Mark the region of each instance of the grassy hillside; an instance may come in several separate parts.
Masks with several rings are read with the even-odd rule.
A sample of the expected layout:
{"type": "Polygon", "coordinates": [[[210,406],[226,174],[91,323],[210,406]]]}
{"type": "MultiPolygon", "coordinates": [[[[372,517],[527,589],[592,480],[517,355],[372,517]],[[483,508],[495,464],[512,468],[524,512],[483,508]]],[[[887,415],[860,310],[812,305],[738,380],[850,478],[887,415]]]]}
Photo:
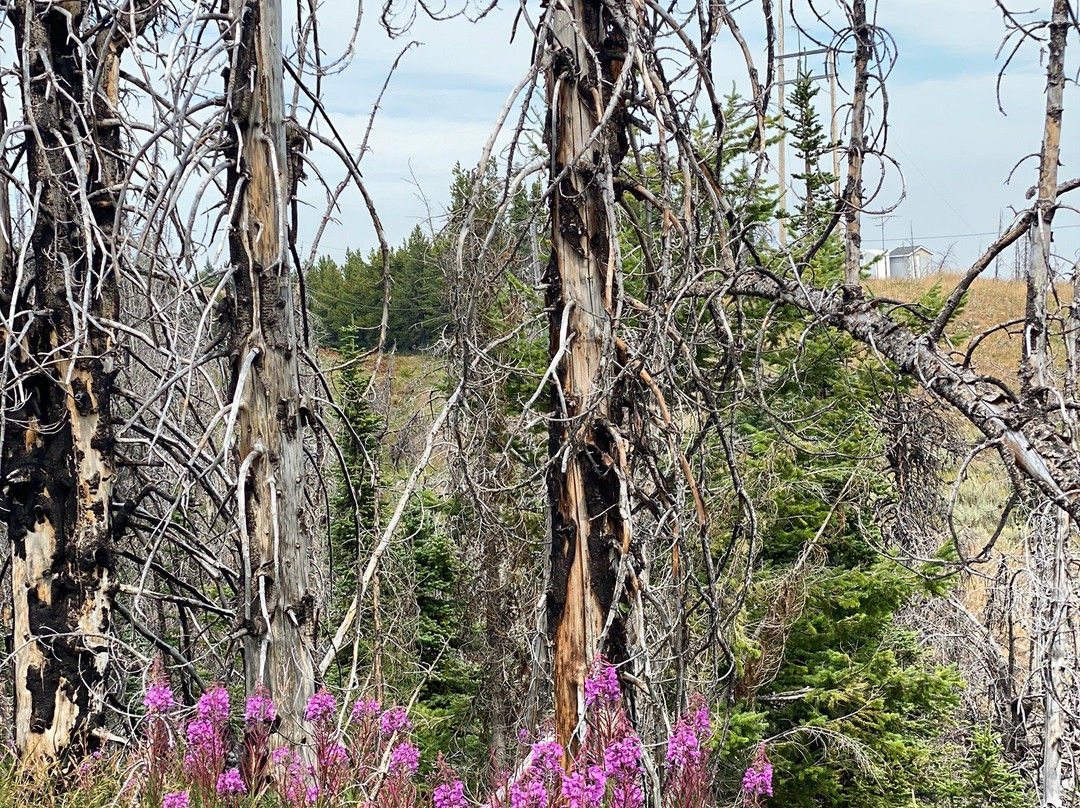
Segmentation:
{"type": "MultiPolygon", "coordinates": [[[[969,290],[967,304],[960,316],[956,318],[950,332],[956,336],[956,349],[966,350],[972,338],[995,326],[1023,317],[1025,308],[1025,285],[1022,281],[1006,280],[980,279],[974,282],[969,290]]],[[[1014,382],[1021,355],[1021,326],[1017,323],[1006,329],[998,330],[981,341],[975,350],[973,363],[982,373],[998,377],[1008,382],[1014,382]]],[[[917,300],[935,283],[940,283],[943,293],[947,294],[959,279],[958,275],[938,274],[927,278],[915,279],[884,279],[867,281],[866,286],[874,295],[906,302],[917,300]]]]}

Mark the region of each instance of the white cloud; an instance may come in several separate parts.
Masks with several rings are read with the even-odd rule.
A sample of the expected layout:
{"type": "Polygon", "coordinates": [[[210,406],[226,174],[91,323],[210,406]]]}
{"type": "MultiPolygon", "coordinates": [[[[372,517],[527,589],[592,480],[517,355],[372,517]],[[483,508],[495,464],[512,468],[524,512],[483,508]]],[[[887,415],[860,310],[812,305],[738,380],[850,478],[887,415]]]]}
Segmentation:
{"type": "MultiPolygon", "coordinates": [[[[907,198],[884,224],[885,239],[925,238],[929,246],[941,250],[951,242],[929,236],[997,231],[999,211],[1024,203],[1024,191],[1031,182],[1034,166],[1023,165],[1011,187],[1003,184],[1015,161],[1040,148],[1044,78],[1037,48],[1026,45],[1002,87],[1007,118],[997,111],[994,87],[997,49],[1005,28],[992,0],[881,0],[877,21],[894,35],[901,55],[890,83],[891,154],[900,162],[907,181],[907,198]]],[[[508,42],[517,4],[474,24],[461,20],[434,23],[420,18],[408,36],[390,41],[370,11],[364,21],[355,62],[342,74],[325,80],[328,105],[347,141],[357,145],[366,126],[366,115],[393,59],[408,40],[416,39],[426,44],[407,53],[392,81],[361,168],[393,244],[399,242],[413,225],[429,216],[413,179],[441,213],[455,162],[473,166],[512,86],[529,66],[530,32],[522,22],[515,43],[508,42]]],[[[375,239],[357,194],[343,201],[342,226],[328,230],[324,243],[328,248],[371,247],[375,239]]],[[[746,73],[737,49],[723,31],[716,47],[714,74],[723,90],[746,73]]],[[[342,47],[352,10],[323,6],[335,16],[324,21],[323,40],[331,54],[342,47]]],[[[757,57],[763,57],[759,8],[750,3],[738,14],[757,57]]],[[[1067,176],[1080,175],[1080,139],[1066,135],[1063,159],[1067,176]]],[[[969,262],[992,237],[974,236],[957,240],[957,260],[969,262]]],[[[868,242],[880,238],[879,220],[868,217],[865,230],[868,242]]],[[[1080,114],[1078,91],[1071,87],[1069,104],[1080,114]]],[[[897,196],[899,185],[894,179],[885,191],[897,196]]],[[[1073,121],[1067,104],[1066,133],[1073,121]]],[[[789,32],[789,45],[798,46],[798,38],[789,32]]],[[[1058,248],[1070,245],[1066,231],[1058,248]]]]}

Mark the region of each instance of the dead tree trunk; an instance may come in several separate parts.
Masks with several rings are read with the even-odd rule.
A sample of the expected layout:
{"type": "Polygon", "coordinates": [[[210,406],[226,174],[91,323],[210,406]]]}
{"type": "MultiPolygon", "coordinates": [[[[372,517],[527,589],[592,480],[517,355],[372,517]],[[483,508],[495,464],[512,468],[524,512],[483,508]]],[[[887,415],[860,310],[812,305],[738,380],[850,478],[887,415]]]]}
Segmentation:
{"type": "MultiPolygon", "coordinates": [[[[1050,317],[1047,303],[1054,277],[1051,266],[1051,227],[1057,204],[1059,159],[1065,82],[1064,59],[1069,19],[1069,0],[1054,0],[1050,26],[1045,119],[1036,200],[1029,228],[1029,257],[1023,353],[1021,368],[1021,399],[1033,407],[1046,408],[1048,388],[1052,387],[1053,363],[1049,346],[1050,317]]],[[[1067,571],[1071,564],[1069,515],[1060,511],[1056,515],[1053,546],[1038,546],[1051,560],[1041,566],[1047,579],[1042,587],[1049,593],[1049,607],[1038,618],[1039,631],[1038,644],[1045,656],[1040,667],[1044,704],[1042,735],[1041,805],[1047,808],[1061,808],[1063,800],[1066,709],[1061,705],[1067,691],[1065,642],[1070,598],[1067,571]]],[[[1060,407],[1064,417],[1057,429],[1070,444],[1076,445],[1075,416],[1071,409],[1060,407]]],[[[1075,393],[1076,381],[1072,376],[1072,357],[1067,355],[1065,387],[1075,393]]],[[[1058,410],[1056,400],[1049,407],[1058,410]]]]}
{"type": "Polygon", "coordinates": [[[1043,397],[1049,383],[1050,361],[1048,341],[1049,335],[1047,301],[1051,286],[1051,227],[1057,204],[1058,188],[1058,172],[1065,85],[1064,56],[1069,22],[1068,0],[1055,0],[1050,25],[1049,51],[1043,145],[1041,149],[1037,197],[1029,229],[1029,259],[1027,271],[1027,295],[1021,378],[1023,396],[1043,397]]]}
{"type": "Polygon", "coordinates": [[[3,506],[13,553],[12,580],[15,731],[17,749],[24,760],[37,767],[66,754],[77,756],[98,745],[96,732],[103,725],[113,592],[113,542],[110,503],[114,472],[110,398],[113,374],[114,341],[106,325],[118,317],[117,276],[111,241],[119,194],[104,168],[95,137],[98,125],[93,103],[87,105],[96,57],[81,41],[82,3],[43,3],[21,0],[12,9],[22,80],[23,112],[30,131],[26,136],[27,176],[33,219],[27,246],[17,262],[4,261],[5,352],[13,372],[5,386],[3,445],[3,506]]]}
{"type": "Polygon", "coordinates": [[[551,356],[556,368],[552,389],[548,484],[551,530],[548,630],[554,642],[553,665],[556,735],[569,752],[576,746],[575,732],[584,709],[584,681],[590,664],[600,652],[615,664],[626,659],[625,628],[612,610],[617,588],[619,559],[628,552],[631,538],[626,488],[627,450],[613,396],[618,367],[613,330],[617,267],[608,212],[613,173],[625,152],[624,121],[619,98],[611,105],[612,87],[617,81],[625,48],[623,33],[611,12],[600,0],[574,0],[549,7],[549,62],[546,73],[552,181],[551,205],[553,250],[546,277],[551,356]]]}
{"type": "Polygon", "coordinates": [[[286,207],[291,194],[287,168],[282,51],[282,12],[279,0],[232,0],[231,13],[237,27],[228,84],[229,131],[236,137],[227,185],[233,211],[229,239],[234,286],[232,402],[237,411],[237,498],[241,545],[245,568],[244,618],[248,633],[243,645],[248,692],[261,680],[271,693],[282,721],[279,731],[290,742],[302,741],[304,709],[314,690],[313,633],[315,599],[309,582],[312,557],[304,496],[303,412],[301,402],[292,277],[287,257],[286,207]]]}
{"type": "Polygon", "coordinates": [[[861,255],[861,215],[863,204],[863,192],[862,175],[866,145],[865,124],[872,31],[867,22],[866,0],[854,0],[851,12],[851,23],[855,41],[855,71],[851,112],[851,127],[848,151],[848,173],[842,201],[845,221],[845,284],[854,285],[860,283],[861,255]]]}

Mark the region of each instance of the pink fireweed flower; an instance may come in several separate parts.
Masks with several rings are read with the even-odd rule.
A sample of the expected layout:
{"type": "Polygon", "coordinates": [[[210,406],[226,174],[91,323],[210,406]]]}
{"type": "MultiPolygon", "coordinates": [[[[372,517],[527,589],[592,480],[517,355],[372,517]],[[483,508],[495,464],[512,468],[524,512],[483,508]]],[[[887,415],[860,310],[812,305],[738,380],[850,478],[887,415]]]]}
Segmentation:
{"type": "Polygon", "coordinates": [[[224,772],[218,777],[216,785],[216,790],[218,794],[223,796],[236,795],[244,795],[248,792],[238,768],[233,768],[224,772]]]}
{"type": "Polygon", "coordinates": [[[162,808],[190,808],[189,796],[187,791],[165,794],[162,803],[162,808]]]}
{"type": "Polygon", "coordinates": [[[544,772],[554,771],[561,768],[564,751],[563,747],[556,741],[544,741],[533,744],[531,748],[532,760],[532,767],[544,772]]]}
{"type": "Polygon", "coordinates": [[[408,731],[412,726],[405,710],[399,707],[395,707],[387,710],[382,714],[380,721],[380,729],[383,735],[392,735],[397,732],[408,731]]]}
{"type": "Polygon", "coordinates": [[[547,789],[542,781],[533,777],[529,777],[516,781],[512,784],[510,792],[510,808],[541,808],[547,805],[549,797],[547,789]]]}
{"type": "Polygon", "coordinates": [[[746,770],[742,783],[743,792],[751,796],[756,796],[765,795],[770,797],[773,796],[772,783],[772,768],[771,764],[765,764],[765,766],[759,771],[751,767],[746,770]]]}
{"type": "Polygon", "coordinates": [[[310,698],[306,706],[305,717],[307,721],[316,722],[328,720],[336,712],[337,706],[335,697],[324,689],[321,689],[310,698]]]}
{"type": "Polygon", "coordinates": [[[599,808],[606,791],[607,777],[602,767],[596,766],[589,766],[586,772],[575,771],[563,776],[561,793],[567,804],[568,808],[599,808]]]}
{"type": "Polygon", "coordinates": [[[320,764],[327,768],[334,766],[347,764],[349,756],[345,747],[340,744],[335,743],[328,746],[322,751],[320,757],[320,764]]]}
{"type": "Polygon", "coordinates": [[[271,754],[271,760],[274,765],[281,766],[285,765],[292,753],[290,749],[286,747],[277,747],[271,754]]]}
{"type": "Polygon", "coordinates": [[[637,781],[624,781],[616,784],[613,790],[609,804],[609,808],[642,808],[644,801],[644,795],[642,789],[637,781]]]}
{"type": "Polygon", "coordinates": [[[434,808],[468,808],[468,802],[464,795],[464,787],[462,781],[455,780],[449,783],[445,783],[438,786],[434,789],[433,796],[433,802],[434,808]]]}
{"type": "Polygon", "coordinates": [[[295,751],[281,746],[271,753],[271,760],[275,769],[272,779],[279,798],[280,804],[289,808],[304,808],[315,803],[318,797],[317,786],[313,786],[316,790],[314,797],[309,798],[310,791],[308,782],[309,768],[295,751]]]}
{"type": "Polygon", "coordinates": [[[745,772],[742,783],[742,790],[748,796],[755,799],[761,796],[773,797],[772,781],[773,777],[773,767],[767,756],[765,745],[763,742],[759,747],[752,765],[745,772]]]}
{"type": "Polygon", "coordinates": [[[200,719],[190,721],[186,730],[188,744],[190,748],[200,750],[212,747],[216,745],[217,733],[212,723],[208,720],[200,719]]]}
{"type": "Polygon", "coordinates": [[[202,694],[197,704],[197,713],[199,718],[218,726],[225,724],[228,720],[230,708],[228,692],[221,686],[214,686],[202,694]]]}
{"type": "Polygon", "coordinates": [[[712,732],[710,717],[708,708],[702,699],[700,704],[696,705],[692,705],[692,710],[690,722],[697,733],[706,738],[710,736],[712,732]]]}
{"type": "Polygon", "coordinates": [[[640,740],[634,735],[629,735],[608,745],[604,752],[603,768],[607,776],[619,779],[621,781],[637,779],[642,774],[641,751],[640,740]]]}
{"type": "Polygon", "coordinates": [[[598,660],[593,665],[585,682],[585,696],[586,704],[590,706],[597,703],[615,703],[619,701],[621,694],[617,672],[614,667],[602,660],[598,660]]]}
{"type": "Polygon", "coordinates": [[[391,773],[402,773],[410,776],[415,775],[419,767],[419,749],[414,745],[408,742],[404,742],[394,747],[391,753],[389,768],[391,773]]]}
{"type": "Polygon", "coordinates": [[[265,686],[259,681],[252,696],[246,700],[245,721],[248,725],[260,723],[267,724],[273,723],[276,719],[276,709],[265,686]]]}
{"type": "Polygon", "coordinates": [[[694,727],[684,719],[680,719],[668,742],[668,748],[666,758],[668,765],[683,767],[699,763],[702,758],[701,744],[694,727]]]}
{"type": "Polygon", "coordinates": [[[153,715],[160,715],[168,712],[174,708],[176,703],[170,687],[166,684],[155,684],[148,688],[144,698],[143,703],[149,713],[153,715]]]}
{"type": "Polygon", "coordinates": [[[351,712],[351,716],[354,721],[360,721],[375,716],[381,712],[381,706],[379,702],[373,699],[369,700],[359,699],[354,704],[351,712]]]}

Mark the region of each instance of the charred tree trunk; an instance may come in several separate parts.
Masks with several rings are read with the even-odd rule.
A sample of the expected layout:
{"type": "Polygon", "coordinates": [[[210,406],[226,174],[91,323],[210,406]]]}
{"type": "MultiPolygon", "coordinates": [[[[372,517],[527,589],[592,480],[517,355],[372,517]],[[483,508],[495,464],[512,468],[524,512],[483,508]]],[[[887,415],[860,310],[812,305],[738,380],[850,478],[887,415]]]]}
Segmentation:
{"type": "MultiPolygon", "coordinates": [[[[12,10],[21,73],[24,116],[31,130],[26,137],[27,175],[34,216],[27,249],[18,262],[4,261],[5,350],[14,372],[5,389],[3,447],[3,506],[13,553],[12,577],[15,738],[20,757],[35,767],[66,755],[79,756],[96,746],[104,718],[113,582],[113,540],[110,507],[114,468],[110,399],[115,345],[105,324],[118,318],[117,271],[111,243],[119,196],[98,140],[96,88],[89,87],[97,57],[81,42],[82,4],[21,1],[12,10]]],[[[123,43],[112,50],[118,60],[123,43]]]]}
{"type": "Polygon", "coordinates": [[[249,693],[261,679],[275,701],[281,721],[279,731],[289,742],[302,742],[304,709],[314,690],[313,636],[315,599],[309,582],[311,562],[310,532],[305,511],[303,428],[292,278],[287,257],[286,207],[291,196],[287,161],[282,52],[282,12],[279,0],[232,0],[231,11],[237,30],[228,83],[229,131],[236,133],[227,185],[233,209],[229,238],[234,285],[232,402],[237,409],[237,499],[246,586],[243,615],[249,633],[244,642],[245,671],[249,693]]]}
{"type": "Polygon", "coordinates": [[[614,388],[618,371],[613,330],[617,268],[606,199],[614,173],[626,149],[624,116],[620,99],[611,100],[625,50],[625,38],[610,9],[598,0],[574,0],[549,7],[549,61],[546,74],[552,181],[551,205],[553,250],[546,277],[551,356],[557,364],[551,399],[548,488],[551,523],[551,559],[547,626],[554,643],[553,664],[556,735],[570,753],[576,746],[575,732],[584,709],[584,682],[590,663],[600,653],[616,664],[626,659],[625,631],[615,605],[619,558],[629,550],[631,537],[626,488],[627,446],[620,432],[614,388]]]}

